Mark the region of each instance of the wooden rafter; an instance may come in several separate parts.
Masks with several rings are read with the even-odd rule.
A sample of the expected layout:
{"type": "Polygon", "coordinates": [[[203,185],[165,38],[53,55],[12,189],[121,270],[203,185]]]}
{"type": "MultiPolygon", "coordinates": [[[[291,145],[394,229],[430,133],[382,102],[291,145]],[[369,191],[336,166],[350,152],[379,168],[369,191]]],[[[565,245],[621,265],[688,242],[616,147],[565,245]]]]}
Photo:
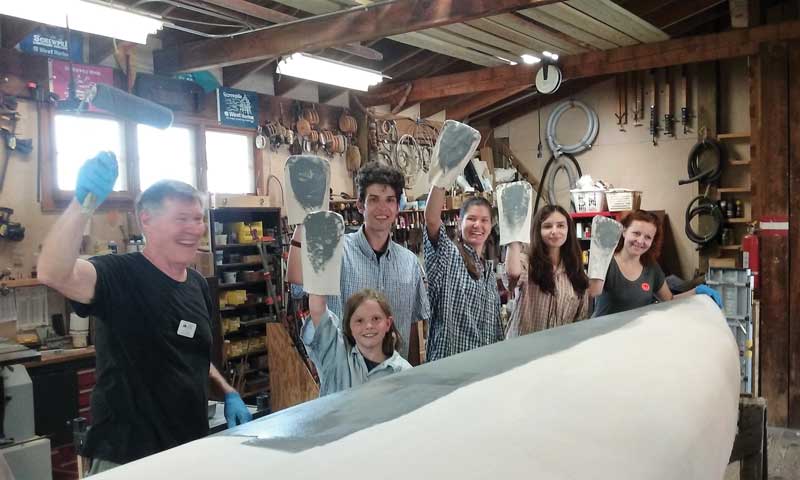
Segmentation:
{"type": "Polygon", "coordinates": [[[490,2],[479,0],[408,0],[404,2],[389,2],[354,8],[330,14],[274,26],[248,34],[230,38],[206,40],[154,52],[154,63],[157,71],[162,72],[188,71],[249,62],[298,51],[315,50],[461,22],[520,9],[556,3],[560,0],[494,0],[490,2]]]}
{"type": "Polygon", "coordinates": [[[452,105],[445,107],[447,119],[463,120],[471,115],[495,104],[505,99],[522,92],[530,87],[517,87],[515,88],[492,91],[474,95],[464,101],[454,102],[452,105]]]}
{"type": "MultiPolygon", "coordinates": [[[[683,38],[602,51],[597,51],[563,57],[559,63],[564,79],[573,79],[618,73],[751,55],[757,53],[759,43],[800,38],[800,20],[751,28],[683,38]]],[[[534,83],[535,68],[524,65],[513,65],[487,68],[461,73],[415,80],[407,102],[412,103],[435,98],[528,86],[534,83]]],[[[374,89],[371,93],[378,94],[398,87],[390,84],[374,89]]],[[[369,105],[368,94],[362,101],[369,105]]]]}
{"type": "MultiPolygon", "coordinates": [[[[207,3],[222,7],[276,24],[292,22],[298,20],[297,17],[253,3],[247,0],[203,0],[207,3]]],[[[350,54],[373,60],[381,60],[382,56],[379,52],[356,43],[344,45],[332,47],[338,50],[350,54]]]]}

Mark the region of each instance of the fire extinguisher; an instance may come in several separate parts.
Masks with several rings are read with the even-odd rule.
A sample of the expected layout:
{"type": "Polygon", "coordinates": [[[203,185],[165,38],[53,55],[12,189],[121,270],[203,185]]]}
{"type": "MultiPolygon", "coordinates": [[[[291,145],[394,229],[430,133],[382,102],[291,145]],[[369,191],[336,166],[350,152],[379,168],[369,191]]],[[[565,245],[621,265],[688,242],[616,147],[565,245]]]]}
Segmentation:
{"type": "Polygon", "coordinates": [[[754,223],[748,228],[748,232],[742,239],[741,245],[742,251],[742,267],[751,269],[753,277],[753,289],[759,289],[759,271],[760,267],[759,250],[759,242],[754,223]]]}

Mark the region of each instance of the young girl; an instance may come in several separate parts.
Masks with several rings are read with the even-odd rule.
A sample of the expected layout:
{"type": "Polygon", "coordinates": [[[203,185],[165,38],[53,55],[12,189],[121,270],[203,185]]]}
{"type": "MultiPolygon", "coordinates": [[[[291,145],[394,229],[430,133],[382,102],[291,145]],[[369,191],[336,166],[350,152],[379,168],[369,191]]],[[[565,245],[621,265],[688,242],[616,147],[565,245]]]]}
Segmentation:
{"type": "Polygon", "coordinates": [[[589,281],[582,267],[581,250],[575,234],[575,226],[568,213],[560,205],[542,207],[531,223],[531,238],[529,258],[522,260],[520,241],[509,244],[506,262],[510,288],[519,282],[516,305],[506,334],[510,338],[567,324],[588,318],[588,289],[589,281]]]}
{"type": "Polygon", "coordinates": [[[400,335],[394,325],[390,307],[386,298],[380,293],[371,289],[364,289],[349,297],[344,307],[344,321],[341,329],[337,326],[340,322],[327,307],[326,296],[309,294],[309,307],[311,319],[315,328],[313,339],[306,346],[320,374],[320,397],[350,388],[412,367],[396,350],[399,345],[400,335]]]}
{"type": "Polygon", "coordinates": [[[630,310],[652,304],[657,300],[666,301],[696,294],[710,295],[716,303],[721,306],[721,297],[716,291],[705,285],[700,285],[694,289],[673,296],[665,281],[665,275],[656,261],[660,253],[662,237],[662,229],[658,217],[648,211],[634,210],[622,218],[623,232],[609,266],[605,279],[591,279],[589,291],[592,296],[598,296],[595,307],[594,317],[630,310]]]}
{"type": "Polygon", "coordinates": [[[500,301],[494,269],[484,256],[486,242],[492,229],[492,205],[482,197],[475,197],[465,201],[460,210],[459,238],[454,242],[448,238],[441,219],[441,213],[444,202],[445,192],[443,188],[433,186],[430,191],[425,212],[426,228],[423,233],[425,262],[425,268],[428,279],[428,293],[431,309],[427,346],[427,360],[432,361],[493,343],[503,339],[503,331],[500,321],[500,301]]]}

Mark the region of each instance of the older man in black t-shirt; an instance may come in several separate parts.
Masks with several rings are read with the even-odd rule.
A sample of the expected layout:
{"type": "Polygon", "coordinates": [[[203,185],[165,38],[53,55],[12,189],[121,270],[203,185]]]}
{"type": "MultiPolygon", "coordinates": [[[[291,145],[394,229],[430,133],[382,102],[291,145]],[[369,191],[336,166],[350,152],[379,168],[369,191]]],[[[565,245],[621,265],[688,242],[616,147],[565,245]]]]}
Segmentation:
{"type": "Polygon", "coordinates": [[[147,242],[144,252],[96,257],[88,261],[77,258],[84,228],[93,211],[111,192],[117,176],[117,164],[112,154],[102,153],[84,164],[79,173],[76,197],[58,220],[45,240],[38,264],[39,280],[68,297],[79,315],[93,315],[98,319],[95,332],[97,379],[91,402],[93,424],[88,433],[85,454],[92,458],[91,475],[204,436],[208,431],[207,408],[208,389],[211,385],[225,394],[225,413],[229,426],[249,421],[251,417],[240,397],[210,362],[212,331],[210,315],[212,306],[205,278],[188,267],[194,260],[198,244],[205,232],[203,203],[199,192],[185,183],[167,180],[155,184],[142,193],[136,205],[137,215],[147,242]]]}

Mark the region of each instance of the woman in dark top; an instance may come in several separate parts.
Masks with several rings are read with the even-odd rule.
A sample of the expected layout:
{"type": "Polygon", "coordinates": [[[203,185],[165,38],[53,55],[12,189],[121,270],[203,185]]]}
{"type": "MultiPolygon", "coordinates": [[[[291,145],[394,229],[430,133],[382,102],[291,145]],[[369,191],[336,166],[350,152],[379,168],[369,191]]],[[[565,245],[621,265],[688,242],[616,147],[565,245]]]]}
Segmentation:
{"type": "Polygon", "coordinates": [[[620,220],[624,228],[607,273],[605,280],[590,279],[589,294],[597,297],[593,317],[621,312],[649,305],[658,301],[665,301],[697,294],[709,295],[721,307],[721,297],[716,291],[705,285],[700,285],[694,289],[674,296],[665,282],[665,275],[656,260],[660,254],[662,239],[662,226],[657,216],[644,210],[636,210],[629,213],[620,220]]]}

